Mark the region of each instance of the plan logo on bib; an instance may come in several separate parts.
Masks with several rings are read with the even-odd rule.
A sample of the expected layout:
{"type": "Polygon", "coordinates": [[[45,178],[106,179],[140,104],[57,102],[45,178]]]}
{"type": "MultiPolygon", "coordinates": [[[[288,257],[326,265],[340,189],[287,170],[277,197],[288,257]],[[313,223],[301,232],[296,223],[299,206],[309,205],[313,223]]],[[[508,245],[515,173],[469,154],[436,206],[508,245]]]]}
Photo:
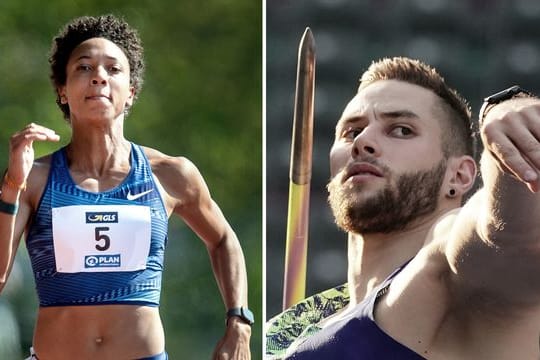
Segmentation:
{"type": "Polygon", "coordinates": [[[121,267],[121,254],[115,254],[113,255],[91,255],[85,256],[85,268],[94,268],[115,267],[121,267]]]}

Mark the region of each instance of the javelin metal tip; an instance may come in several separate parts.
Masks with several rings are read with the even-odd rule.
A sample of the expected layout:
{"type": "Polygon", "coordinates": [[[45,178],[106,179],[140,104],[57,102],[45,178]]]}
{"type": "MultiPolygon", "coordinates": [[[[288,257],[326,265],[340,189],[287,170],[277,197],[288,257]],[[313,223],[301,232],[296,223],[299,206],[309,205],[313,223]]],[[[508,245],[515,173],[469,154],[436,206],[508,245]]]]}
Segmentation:
{"type": "Polygon", "coordinates": [[[305,31],[300,43],[298,56],[297,75],[293,129],[293,136],[291,158],[290,178],[296,184],[300,185],[309,183],[311,178],[312,154],[314,91],[315,67],[315,45],[313,36],[309,26],[305,31]]]}
{"type": "Polygon", "coordinates": [[[308,48],[312,51],[313,51],[315,47],[315,43],[313,33],[310,28],[311,27],[306,27],[306,29],[303,34],[300,43],[301,43],[300,48],[308,48]]]}

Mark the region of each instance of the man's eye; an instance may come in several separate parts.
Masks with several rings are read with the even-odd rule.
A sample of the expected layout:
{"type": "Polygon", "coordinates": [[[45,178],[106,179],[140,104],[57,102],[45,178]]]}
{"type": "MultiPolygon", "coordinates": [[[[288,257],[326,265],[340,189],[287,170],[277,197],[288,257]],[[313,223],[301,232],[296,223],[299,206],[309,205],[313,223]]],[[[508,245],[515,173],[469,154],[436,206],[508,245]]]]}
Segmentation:
{"type": "Polygon", "coordinates": [[[391,130],[390,134],[394,136],[401,137],[409,137],[414,134],[413,133],[412,129],[408,128],[410,127],[402,126],[396,126],[391,130]]]}
{"type": "Polygon", "coordinates": [[[343,132],[342,137],[346,139],[353,140],[359,135],[362,133],[362,129],[360,128],[348,128],[343,132]]]}

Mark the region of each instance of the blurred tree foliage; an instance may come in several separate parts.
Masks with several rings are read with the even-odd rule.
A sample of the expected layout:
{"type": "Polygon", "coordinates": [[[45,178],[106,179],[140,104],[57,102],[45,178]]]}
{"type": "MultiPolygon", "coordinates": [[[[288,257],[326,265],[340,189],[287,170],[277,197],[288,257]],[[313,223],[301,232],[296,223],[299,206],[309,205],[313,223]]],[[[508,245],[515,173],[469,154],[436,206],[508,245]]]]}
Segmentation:
{"type": "MultiPolygon", "coordinates": [[[[245,253],[248,268],[250,305],[258,320],[253,330],[251,346],[254,359],[261,359],[262,297],[262,1],[240,0],[209,0],[204,2],[155,0],[96,0],[92,1],[68,0],[0,0],[0,142],[0,168],[6,168],[8,159],[8,138],[15,132],[30,122],[40,123],[57,131],[62,137],[61,146],[69,142],[70,130],[55,103],[55,96],[49,81],[48,54],[52,38],[64,24],[74,17],[110,13],[123,17],[138,30],[143,41],[147,68],[142,92],[125,124],[128,139],[172,155],[185,155],[198,166],[206,180],[214,197],[238,235],[245,253]]],[[[179,220],[171,220],[161,308],[167,339],[167,349],[173,359],[208,359],[224,331],[224,307],[202,242],[179,220]]],[[[24,354],[31,343],[31,335],[37,305],[26,250],[21,248],[18,255],[17,272],[10,280],[24,283],[23,287],[2,294],[3,299],[8,299],[18,318],[24,354]]],[[[35,144],[37,157],[57,149],[59,144],[35,144]]]]}

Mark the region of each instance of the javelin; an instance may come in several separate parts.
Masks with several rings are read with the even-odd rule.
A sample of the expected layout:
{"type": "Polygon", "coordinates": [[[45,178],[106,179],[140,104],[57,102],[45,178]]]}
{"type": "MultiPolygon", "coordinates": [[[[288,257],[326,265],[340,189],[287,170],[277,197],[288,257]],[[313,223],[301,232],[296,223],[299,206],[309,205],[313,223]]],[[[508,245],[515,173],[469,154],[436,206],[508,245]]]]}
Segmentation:
{"type": "Polygon", "coordinates": [[[308,26],[305,31],[300,42],[298,56],[294,117],[291,153],[289,195],[285,265],[283,300],[283,310],[304,299],[305,295],[307,246],[308,238],[309,202],[312,160],[313,126],[315,65],[315,45],[312,33],[308,26]]]}

